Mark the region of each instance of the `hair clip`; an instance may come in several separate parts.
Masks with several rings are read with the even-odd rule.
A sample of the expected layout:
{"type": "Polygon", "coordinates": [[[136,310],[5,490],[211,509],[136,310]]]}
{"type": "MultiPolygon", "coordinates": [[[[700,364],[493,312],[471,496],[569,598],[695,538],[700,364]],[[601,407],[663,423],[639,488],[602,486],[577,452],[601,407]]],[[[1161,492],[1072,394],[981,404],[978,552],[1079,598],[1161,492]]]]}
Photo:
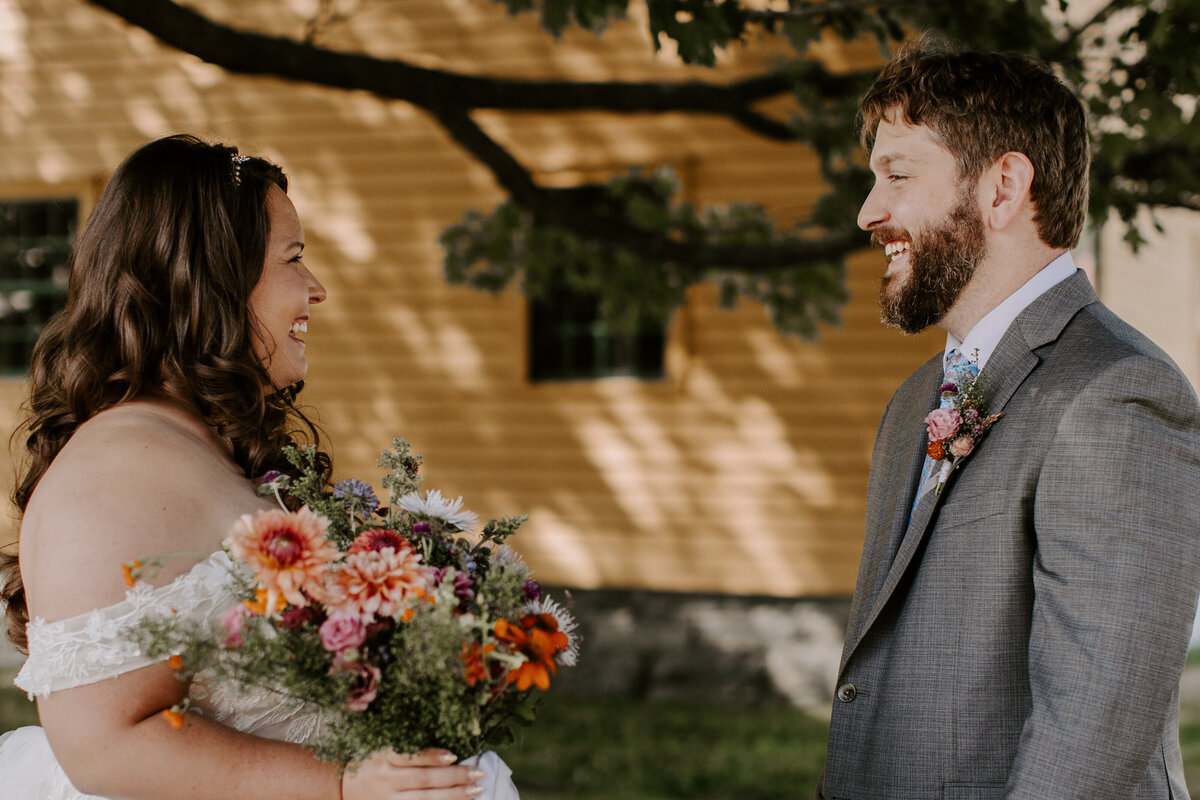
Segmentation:
{"type": "Polygon", "coordinates": [[[241,165],[245,162],[249,160],[250,156],[240,155],[235,152],[231,154],[231,160],[233,167],[233,180],[234,184],[240,186],[241,180],[241,165]]]}

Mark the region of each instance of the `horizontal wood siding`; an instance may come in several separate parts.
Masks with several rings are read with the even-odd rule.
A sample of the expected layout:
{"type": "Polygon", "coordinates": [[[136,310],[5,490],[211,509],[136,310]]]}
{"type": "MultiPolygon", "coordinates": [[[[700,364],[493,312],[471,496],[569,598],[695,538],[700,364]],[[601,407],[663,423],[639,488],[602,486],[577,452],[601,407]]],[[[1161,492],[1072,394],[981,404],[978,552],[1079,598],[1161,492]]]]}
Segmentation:
{"type": "MultiPolygon", "coordinates": [[[[438,235],[471,208],[487,211],[504,198],[488,172],[452,143],[426,115],[401,103],[270,79],[233,76],[162,47],[144,34],[77,0],[43,0],[12,11],[24,29],[13,52],[0,53],[0,193],[100,186],[123,156],[150,137],[185,130],[276,159],[286,167],[308,240],[306,260],[329,289],[329,300],[313,311],[309,335],[310,375],[305,396],[329,436],[339,474],[378,481],[375,454],[395,434],[404,434],[425,457],[427,486],[464,497],[482,517],[529,512],[530,522],[514,542],[544,581],[579,586],[811,596],[849,593],[856,573],[871,441],[890,392],[913,367],[940,347],[939,336],[904,337],[879,326],[874,302],[883,256],[867,252],[849,260],[842,323],[809,343],[779,334],[756,303],[720,310],[713,286],[696,287],[670,324],[666,376],[662,381],[610,380],[532,384],[527,379],[526,302],[514,289],[493,295],[445,284],[438,235]]],[[[665,163],[678,170],[685,198],[698,203],[760,202],[784,225],[804,217],[821,188],[816,164],[804,147],[763,141],[726,120],[682,115],[487,114],[476,118],[545,180],[665,163]]],[[[328,35],[328,44],[473,72],[581,79],[732,79],[763,66],[733,50],[715,72],[682,67],[653,50],[635,24],[617,24],[601,38],[570,30],[558,44],[527,15],[511,19],[493,3],[413,1],[383,7],[328,35]]],[[[295,36],[301,25],[275,2],[202,2],[192,3],[246,26],[295,36]]],[[[12,380],[0,385],[0,423],[15,425],[23,386],[12,380]]]]}

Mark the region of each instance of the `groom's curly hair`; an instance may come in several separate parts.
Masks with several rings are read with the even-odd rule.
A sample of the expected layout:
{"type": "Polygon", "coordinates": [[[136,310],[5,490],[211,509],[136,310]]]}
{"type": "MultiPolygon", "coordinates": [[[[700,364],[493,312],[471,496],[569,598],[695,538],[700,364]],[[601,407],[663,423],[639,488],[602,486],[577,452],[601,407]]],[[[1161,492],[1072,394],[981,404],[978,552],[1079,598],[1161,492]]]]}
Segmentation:
{"type": "MultiPolygon", "coordinates": [[[[248,301],[263,269],[269,226],[266,202],[271,185],[287,191],[287,178],[278,166],[259,158],[238,156],[237,149],[179,134],[154,141],[133,152],[115,171],[81,232],[72,254],[67,303],[42,332],[33,352],[26,419],[14,437],[25,435],[26,460],[11,499],[22,512],[51,462],[80,425],[107,408],[139,398],[158,397],[189,409],[232,445],[233,460],[251,479],[271,470],[293,472],[282,456],[283,447],[303,439],[319,444],[318,430],[294,403],[303,383],[275,387],[254,350],[255,323],[248,301]]],[[[0,558],[0,596],[7,604],[10,639],[23,650],[28,614],[16,555],[2,554],[0,558]]],[[[320,465],[329,475],[329,456],[319,453],[320,465]]]]}
{"type": "Polygon", "coordinates": [[[1029,196],[1035,207],[1034,221],[1041,239],[1051,247],[1074,248],[1078,243],[1087,212],[1090,142],[1083,103],[1043,62],[1019,54],[962,52],[949,43],[929,34],[911,39],[902,44],[859,103],[862,145],[870,150],[881,120],[927,126],[958,162],[960,180],[977,180],[988,167],[1008,151],[1026,154],[1035,169],[1029,196]]]}

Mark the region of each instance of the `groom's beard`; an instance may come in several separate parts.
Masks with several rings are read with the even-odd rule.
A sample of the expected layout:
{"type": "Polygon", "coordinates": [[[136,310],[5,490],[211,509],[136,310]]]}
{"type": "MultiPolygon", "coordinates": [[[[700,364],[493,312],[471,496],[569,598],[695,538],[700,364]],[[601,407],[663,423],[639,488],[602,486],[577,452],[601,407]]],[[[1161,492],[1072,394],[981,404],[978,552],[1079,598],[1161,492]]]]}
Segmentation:
{"type": "MultiPolygon", "coordinates": [[[[880,291],[880,314],[882,323],[911,334],[917,333],[939,322],[954,305],[974,274],[976,266],[986,250],[983,220],[975,200],[967,191],[960,191],[959,200],[942,226],[918,234],[910,239],[908,276],[895,274],[883,276],[880,291]]],[[[886,241],[903,237],[900,232],[880,230],[873,236],[873,240],[886,241]]]]}

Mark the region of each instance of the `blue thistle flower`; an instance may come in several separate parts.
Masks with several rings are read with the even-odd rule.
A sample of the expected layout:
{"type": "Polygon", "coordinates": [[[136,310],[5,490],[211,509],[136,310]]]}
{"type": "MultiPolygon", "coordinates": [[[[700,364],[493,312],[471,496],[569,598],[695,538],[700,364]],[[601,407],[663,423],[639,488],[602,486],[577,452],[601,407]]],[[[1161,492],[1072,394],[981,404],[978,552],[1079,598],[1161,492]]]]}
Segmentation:
{"type": "Polygon", "coordinates": [[[370,485],[357,479],[351,478],[342,481],[335,485],[333,492],[334,499],[338,500],[353,508],[360,509],[364,517],[370,516],[380,504],[370,485]]]}

